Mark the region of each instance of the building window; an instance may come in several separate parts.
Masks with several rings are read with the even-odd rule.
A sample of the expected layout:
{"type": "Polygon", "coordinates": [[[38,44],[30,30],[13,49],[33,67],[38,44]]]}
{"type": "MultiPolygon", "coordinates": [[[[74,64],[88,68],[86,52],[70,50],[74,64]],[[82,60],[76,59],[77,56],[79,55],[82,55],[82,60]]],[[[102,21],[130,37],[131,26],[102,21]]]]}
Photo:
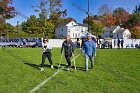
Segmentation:
{"type": "Polygon", "coordinates": [[[78,33],[78,36],[80,36],[80,33],[78,33]]]}
{"type": "Polygon", "coordinates": [[[79,28],[77,28],[77,31],[79,31],[79,28]]]}
{"type": "Polygon", "coordinates": [[[70,32],[70,29],[68,29],[68,32],[70,32]]]}
{"type": "Polygon", "coordinates": [[[77,33],[75,33],[75,37],[77,37],[77,33]]]}
{"type": "Polygon", "coordinates": [[[73,36],[74,38],[74,34],[73,32],[73,36]]]}
{"type": "Polygon", "coordinates": [[[63,28],[60,29],[63,31],[63,28]]]}

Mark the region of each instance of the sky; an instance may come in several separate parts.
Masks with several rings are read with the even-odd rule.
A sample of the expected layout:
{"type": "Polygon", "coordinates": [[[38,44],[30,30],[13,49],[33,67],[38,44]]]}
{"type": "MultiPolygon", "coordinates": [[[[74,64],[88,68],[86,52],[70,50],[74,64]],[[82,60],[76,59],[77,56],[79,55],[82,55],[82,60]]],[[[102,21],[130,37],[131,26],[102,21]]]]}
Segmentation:
{"type": "MultiPolygon", "coordinates": [[[[132,12],[135,8],[135,6],[140,4],[140,0],[89,0],[90,4],[90,12],[92,15],[96,15],[98,14],[98,10],[101,6],[106,4],[107,5],[113,10],[116,8],[121,7],[122,7],[130,13],[132,13],[132,12]]],[[[78,23],[82,23],[84,18],[87,17],[86,10],[87,12],[88,6],[88,0],[62,0],[62,8],[61,8],[62,10],[67,9],[67,17],[71,17],[75,19],[78,23]]],[[[30,7],[34,5],[39,5],[39,0],[13,0],[13,2],[12,6],[14,6],[18,12],[19,12],[23,15],[25,16],[20,16],[18,15],[14,18],[7,20],[7,23],[9,23],[15,26],[17,23],[18,20],[20,24],[21,22],[22,24],[22,22],[27,20],[28,17],[30,17],[30,15],[36,15],[34,16],[38,17],[38,13],[34,11],[34,8],[30,7]]]]}

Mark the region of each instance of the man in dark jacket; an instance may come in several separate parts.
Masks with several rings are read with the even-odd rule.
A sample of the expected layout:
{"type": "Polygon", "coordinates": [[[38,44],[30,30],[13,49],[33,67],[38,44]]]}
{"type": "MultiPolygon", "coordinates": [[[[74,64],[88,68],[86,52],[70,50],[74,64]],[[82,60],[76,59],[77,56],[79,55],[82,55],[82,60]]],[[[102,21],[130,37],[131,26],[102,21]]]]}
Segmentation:
{"type": "Polygon", "coordinates": [[[71,60],[70,59],[71,57],[74,53],[74,45],[72,41],[71,40],[69,34],[68,36],[67,34],[66,39],[62,44],[61,53],[62,55],[64,49],[64,51],[65,57],[68,64],[67,69],[68,70],[70,70],[71,66],[71,60]]]}

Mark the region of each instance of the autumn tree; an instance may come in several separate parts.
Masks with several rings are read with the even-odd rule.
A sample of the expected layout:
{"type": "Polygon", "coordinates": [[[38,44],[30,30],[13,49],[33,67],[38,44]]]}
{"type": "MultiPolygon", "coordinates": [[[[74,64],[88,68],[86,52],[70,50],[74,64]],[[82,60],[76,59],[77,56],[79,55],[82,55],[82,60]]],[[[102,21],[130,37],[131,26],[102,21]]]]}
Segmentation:
{"type": "Polygon", "coordinates": [[[113,12],[114,17],[116,18],[116,22],[115,25],[123,25],[125,27],[126,26],[126,22],[127,22],[129,18],[129,14],[124,8],[118,7],[120,8],[116,8],[113,12]]]}
{"type": "Polygon", "coordinates": [[[105,26],[109,27],[115,25],[116,19],[113,15],[114,14],[105,14],[107,15],[100,16],[98,20],[100,20],[105,26]]]}
{"type": "Polygon", "coordinates": [[[12,0],[1,0],[0,3],[0,20],[6,21],[4,20],[12,18],[16,15],[14,14],[16,14],[15,9],[12,5],[11,7],[12,3],[12,0]]]}
{"type": "Polygon", "coordinates": [[[5,23],[6,19],[9,19],[15,17],[16,11],[15,13],[15,9],[12,5],[11,7],[12,3],[12,0],[1,0],[0,3],[0,32],[5,31],[5,34],[7,29],[7,24],[5,23]]]}

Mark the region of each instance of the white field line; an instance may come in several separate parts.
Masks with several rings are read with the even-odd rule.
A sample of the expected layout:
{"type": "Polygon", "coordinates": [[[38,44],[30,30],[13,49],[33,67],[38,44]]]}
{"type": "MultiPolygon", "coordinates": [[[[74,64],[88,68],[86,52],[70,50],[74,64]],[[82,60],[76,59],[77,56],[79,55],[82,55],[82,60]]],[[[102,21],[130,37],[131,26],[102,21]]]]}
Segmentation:
{"type": "MultiPolygon", "coordinates": [[[[39,84],[30,91],[29,93],[33,93],[37,90],[44,85],[55,76],[63,69],[66,67],[64,65],[62,68],[57,71],[51,76],[41,83],[39,84]]],[[[75,59],[78,57],[80,56],[80,54],[76,56],[75,59]]],[[[74,59],[74,58],[71,60],[72,62],[74,59]]]]}

